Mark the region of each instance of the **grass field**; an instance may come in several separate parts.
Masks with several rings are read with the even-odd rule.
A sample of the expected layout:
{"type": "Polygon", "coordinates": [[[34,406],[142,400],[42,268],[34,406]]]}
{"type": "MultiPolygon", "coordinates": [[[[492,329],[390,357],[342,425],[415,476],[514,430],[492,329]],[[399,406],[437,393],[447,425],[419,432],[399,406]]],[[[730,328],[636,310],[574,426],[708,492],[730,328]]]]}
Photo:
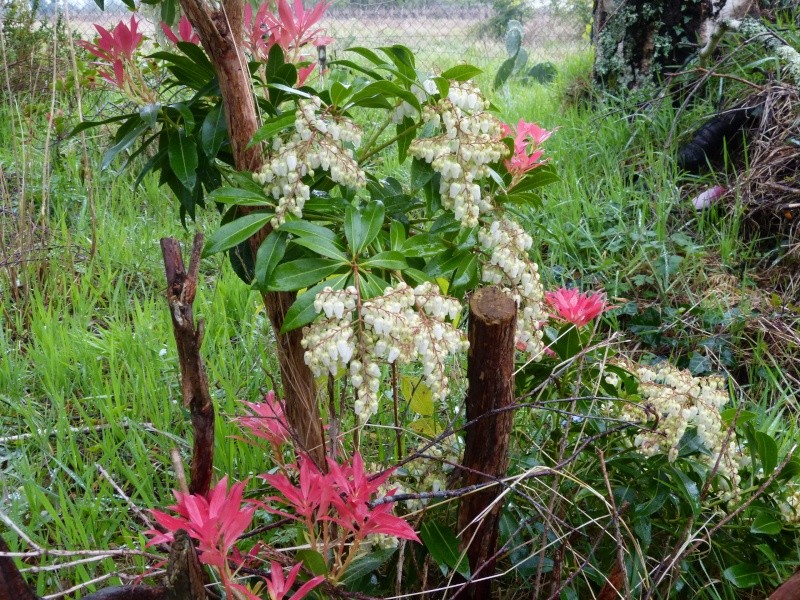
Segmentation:
{"type": "MultiPolygon", "coordinates": [[[[135,170],[98,169],[103,136],[87,139],[89,170],[83,170],[81,139],[61,139],[48,149],[46,121],[50,98],[5,97],[0,110],[0,319],[0,529],[12,550],[144,548],[146,524],[133,506],[145,509],[169,503],[175,482],[168,457],[175,446],[188,457],[190,424],[181,396],[177,358],[166,304],[159,238],[173,235],[187,244],[195,231],[213,231],[218,220],[211,210],[182,230],[169,193],[150,177],[134,188],[135,170]],[[48,198],[46,219],[39,218],[44,189],[48,198]],[[94,230],[96,253],[90,256],[94,230]]],[[[764,269],[770,251],[745,239],[735,200],[731,210],[694,211],[689,199],[713,179],[681,178],[663,147],[676,114],[668,103],[630,115],[609,105],[591,109],[579,96],[590,76],[591,55],[579,54],[560,62],[559,76],[553,86],[514,83],[492,96],[507,123],[524,118],[556,131],[545,148],[561,180],[545,189],[543,206],[523,213],[547,288],[569,283],[588,289],[605,289],[614,305],[631,309],[608,317],[603,327],[620,332],[631,354],[648,351],[687,365],[701,363],[707,371],[728,370],[752,409],[776,420],[797,410],[797,360],[791,349],[798,321],[785,294],[787,272],[764,269]],[[770,326],[788,326],[786,344],[769,337],[770,326]],[[630,316],[653,318],[632,328],[630,316]]],[[[195,313],[206,321],[204,348],[212,393],[217,404],[215,468],[243,479],[270,467],[258,453],[247,452],[230,437],[239,431],[230,421],[244,400],[256,401],[272,388],[278,370],[260,297],[242,284],[219,255],[204,261],[195,313]]],[[[153,561],[144,556],[101,556],[96,560],[46,571],[43,566],[72,558],[35,559],[20,564],[39,595],[59,595],[82,581],[106,585],[105,572],[132,579],[153,561]]],[[[403,38],[400,21],[373,30],[386,44],[403,38]]],[[[708,108],[702,103],[679,120],[678,131],[684,134],[708,108]]],[[[793,417],[778,428],[783,441],[793,437],[793,417]]],[[[488,52],[479,45],[457,51],[468,58],[488,52]]],[[[492,70],[478,78],[484,90],[491,88],[492,70]]],[[[453,31],[454,23],[442,21],[437,27],[453,31]]]]}

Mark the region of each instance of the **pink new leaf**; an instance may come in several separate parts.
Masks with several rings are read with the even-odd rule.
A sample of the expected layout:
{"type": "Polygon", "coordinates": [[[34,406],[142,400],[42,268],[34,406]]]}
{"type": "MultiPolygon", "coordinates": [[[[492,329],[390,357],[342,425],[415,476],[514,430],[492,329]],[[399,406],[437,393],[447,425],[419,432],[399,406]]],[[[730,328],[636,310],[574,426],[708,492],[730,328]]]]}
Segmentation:
{"type": "MultiPolygon", "coordinates": [[[[302,566],[302,562],[297,564],[289,571],[288,577],[284,578],[282,567],[279,563],[272,561],[270,571],[270,577],[265,579],[270,600],[284,600],[285,596],[290,590],[295,581],[302,566]]],[[[288,600],[300,600],[307,595],[309,591],[325,580],[324,576],[316,576],[301,586],[288,600]]]]}
{"type": "Polygon", "coordinates": [[[582,293],[575,289],[562,288],[553,292],[545,292],[545,298],[547,302],[555,312],[555,316],[573,324],[577,327],[582,327],[610,308],[607,305],[605,293],[592,294],[588,292],[582,293]]]}

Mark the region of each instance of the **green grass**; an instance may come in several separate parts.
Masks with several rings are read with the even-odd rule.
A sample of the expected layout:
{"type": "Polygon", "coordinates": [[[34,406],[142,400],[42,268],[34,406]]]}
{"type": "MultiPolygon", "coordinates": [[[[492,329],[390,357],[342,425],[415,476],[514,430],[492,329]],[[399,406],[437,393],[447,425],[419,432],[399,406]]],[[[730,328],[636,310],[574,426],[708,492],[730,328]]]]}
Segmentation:
{"type": "MultiPolygon", "coordinates": [[[[14,299],[9,279],[2,272],[0,350],[0,436],[24,436],[0,443],[0,510],[42,547],[67,549],[143,547],[145,527],[99,471],[104,468],[137,506],[145,508],[168,505],[175,482],[169,460],[169,448],[178,447],[187,458],[190,423],[181,403],[178,365],[164,293],[165,283],[158,240],[163,236],[177,236],[187,246],[195,228],[211,232],[218,219],[210,210],[186,231],[180,227],[175,204],[152,178],[134,190],[132,172],[98,171],[100,140],[90,140],[91,183],[96,205],[97,254],[89,261],[91,223],[77,140],[62,142],[51,172],[50,253],[18,271],[29,291],[14,299]]],[[[675,114],[668,103],[632,115],[610,108],[563,100],[577,80],[586,79],[592,58],[581,55],[564,64],[553,86],[513,83],[492,98],[508,123],[523,118],[557,131],[545,146],[561,180],[545,189],[541,206],[521,210],[522,221],[532,233],[547,287],[576,282],[586,289],[605,289],[618,305],[636,301],[638,309],[701,306],[686,313],[663,313],[660,325],[683,344],[645,347],[684,360],[710,334],[727,336],[734,350],[750,361],[737,376],[755,408],[773,416],[796,410],[792,379],[782,374],[783,360],[768,343],[751,342],[742,323],[707,325],[700,333],[683,326],[723,306],[706,296],[716,274],[734,278],[737,293],[747,299],[757,287],[749,272],[759,256],[741,237],[739,217],[715,209],[698,215],[687,200],[701,182],[682,183],[663,147],[675,114]]],[[[260,298],[237,279],[219,255],[203,262],[195,315],[207,321],[203,351],[220,417],[216,421],[215,468],[243,479],[264,470],[266,459],[229,438],[238,431],[230,422],[241,399],[258,400],[271,386],[278,371],[260,298]]],[[[31,185],[25,201],[35,206],[42,175],[44,111],[41,107],[22,117],[18,107],[6,101],[0,108],[0,165],[6,186],[2,207],[18,209],[20,198],[13,193],[24,174],[31,185]],[[28,163],[19,158],[24,145],[28,163]]],[[[28,575],[40,596],[121,568],[111,558],[69,569],[28,575]]],[[[25,542],[13,534],[4,536],[13,550],[27,549],[25,542]]],[[[142,559],[121,566],[134,575],[142,571],[142,559]]],[[[5,257],[17,241],[9,232],[3,239],[5,257]]],[[[625,331],[630,319],[623,315],[608,320],[625,331]]],[[[487,69],[479,84],[490,89],[493,73],[487,69]]],[[[694,115],[683,115],[682,123],[687,128],[694,115]]],[[[397,170],[390,157],[385,170],[397,170]]]]}

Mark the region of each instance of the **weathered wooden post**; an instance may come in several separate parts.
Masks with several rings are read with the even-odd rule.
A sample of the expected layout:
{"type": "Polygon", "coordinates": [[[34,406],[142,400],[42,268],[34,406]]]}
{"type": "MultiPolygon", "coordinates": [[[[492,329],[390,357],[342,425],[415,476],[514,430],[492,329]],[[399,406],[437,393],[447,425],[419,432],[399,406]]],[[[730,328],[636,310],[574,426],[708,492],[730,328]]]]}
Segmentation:
{"type": "Polygon", "coordinates": [[[205,495],[210,488],[213,464],[214,430],[214,409],[205,368],[200,352],[203,335],[203,321],[199,322],[196,328],[193,315],[193,302],[195,298],[203,239],[202,234],[197,234],[194,239],[188,273],[184,265],[178,241],[173,238],[161,238],[161,244],[168,286],[167,296],[178,353],[182,380],[183,404],[190,409],[194,433],[193,452],[189,491],[193,494],[205,495]]]}
{"type": "MultiPolygon", "coordinates": [[[[463,485],[468,486],[493,480],[504,475],[508,466],[509,440],[513,422],[513,410],[503,410],[514,403],[514,340],[517,308],[514,300],[493,286],[477,290],[470,300],[468,374],[469,387],[466,398],[466,418],[468,423],[463,462],[463,485]]],[[[462,543],[466,546],[472,577],[478,579],[493,575],[502,502],[495,502],[501,490],[499,485],[462,497],[459,512],[459,529],[462,533],[462,543]],[[491,506],[485,516],[478,517],[491,506]]],[[[468,584],[461,596],[476,600],[489,599],[491,590],[491,579],[468,584]]]]}

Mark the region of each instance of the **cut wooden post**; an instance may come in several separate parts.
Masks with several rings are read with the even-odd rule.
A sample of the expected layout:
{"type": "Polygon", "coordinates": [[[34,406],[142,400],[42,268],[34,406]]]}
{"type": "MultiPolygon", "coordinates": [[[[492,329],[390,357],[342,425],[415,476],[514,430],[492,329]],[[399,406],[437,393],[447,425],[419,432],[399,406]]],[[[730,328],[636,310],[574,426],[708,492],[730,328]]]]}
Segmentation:
{"type": "MultiPolygon", "coordinates": [[[[488,287],[477,290],[470,300],[468,374],[469,387],[466,398],[466,418],[468,423],[463,462],[463,485],[467,486],[489,481],[504,476],[508,466],[509,439],[513,422],[513,410],[503,410],[514,403],[514,342],[517,309],[514,301],[497,288],[488,287]]],[[[459,512],[459,530],[463,531],[462,542],[466,546],[472,577],[478,579],[493,575],[502,502],[495,502],[501,490],[498,486],[490,488],[462,497],[459,512]]],[[[490,598],[491,579],[468,584],[462,595],[472,599],[490,598]]]]}
{"type": "Polygon", "coordinates": [[[214,439],[214,409],[205,368],[200,352],[203,334],[203,321],[195,327],[193,312],[193,303],[196,292],[201,253],[204,239],[202,234],[197,234],[194,239],[188,273],[184,266],[178,241],[173,238],[161,238],[161,244],[168,287],[167,296],[180,365],[183,402],[190,410],[194,434],[189,492],[193,494],[205,495],[210,487],[212,475],[214,439]]]}

